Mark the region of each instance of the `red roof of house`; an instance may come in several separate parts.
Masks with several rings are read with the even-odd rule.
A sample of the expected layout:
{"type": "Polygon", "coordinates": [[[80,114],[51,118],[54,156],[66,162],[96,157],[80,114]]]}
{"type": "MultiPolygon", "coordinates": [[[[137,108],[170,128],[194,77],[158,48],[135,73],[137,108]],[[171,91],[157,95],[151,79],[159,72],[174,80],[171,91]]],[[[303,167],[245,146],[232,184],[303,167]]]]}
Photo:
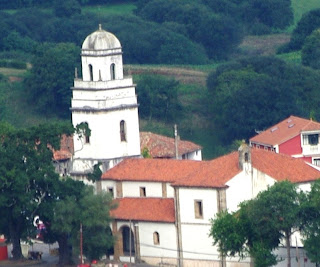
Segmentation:
{"type": "Polygon", "coordinates": [[[294,116],[290,116],[290,117],[286,119],[271,127],[250,139],[251,144],[252,143],[268,145],[278,145],[298,135],[304,131],[309,131],[320,130],[320,123],[310,120],[294,116]]]}
{"type": "Polygon", "coordinates": [[[66,160],[71,158],[74,152],[74,149],[73,136],[71,136],[63,135],[60,142],[60,150],[54,151],[53,152],[53,158],[58,161],[61,160],[66,160]]]}
{"type": "MultiPolygon", "coordinates": [[[[145,148],[147,148],[152,158],[175,158],[175,139],[165,136],[156,134],[149,132],[140,132],[140,142],[141,152],[145,148]]],[[[178,153],[180,156],[184,154],[196,151],[201,149],[202,147],[194,143],[187,141],[179,140],[178,145],[178,153]]]]}
{"type": "Polygon", "coordinates": [[[116,219],[121,220],[146,221],[157,222],[162,222],[171,223],[175,222],[175,218],[174,199],[172,198],[121,198],[114,201],[119,205],[116,209],[111,210],[111,216],[116,219]]]}
{"type": "MultiPolygon", "coordinates": [[[[170,182],[173,186],[188,187],[207,187],[211,188],[220,187],[225,187],[227,182],[241,172],[238,163],[238,152],[233,152],[229,154],[210,161],[197,161],[185,160],[163,159],[126,159],[113,168],[102,175],[102,180],[136,181],[161,182],[170,182]]],[[[320,178],[320,172],[301,159],[293,158],[287,155],[279,154],[273,152],[255,148],[251,148],[251,158],[253,167],[278,181],[287,180],[296,183],[301,183],[311,181],[320,178]]]]}

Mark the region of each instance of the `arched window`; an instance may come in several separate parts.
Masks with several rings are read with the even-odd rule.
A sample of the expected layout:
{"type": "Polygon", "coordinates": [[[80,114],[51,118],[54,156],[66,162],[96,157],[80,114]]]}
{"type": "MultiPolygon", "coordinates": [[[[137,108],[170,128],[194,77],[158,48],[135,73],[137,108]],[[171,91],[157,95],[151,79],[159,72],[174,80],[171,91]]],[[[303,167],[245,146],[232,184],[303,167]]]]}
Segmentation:
{"type": "Polygon", "coordinates": [[[114,80],[115,78],[115,65],[113,62],[110,67],[111,80],[114,80]]]}
{"type": "Polygon", "coordinates": [[[154,232],[153,235],[154,246],[155,245],[159,245],[160,244],[160,240],[159,233],[158,232],[154,232]]]}
{"type": "Polygon", "coordinates": [[[126,127],[125,122],[123,119],[120,123],[120,135],[121,141],[124,141],[125,143],[126,139],[126,127]]]}
{"type": "Polygon", "coordinates": [[[91,64],[89,64],[89,71],[90,77],[90,81],[93,81],[93,68],[91,64]]]}

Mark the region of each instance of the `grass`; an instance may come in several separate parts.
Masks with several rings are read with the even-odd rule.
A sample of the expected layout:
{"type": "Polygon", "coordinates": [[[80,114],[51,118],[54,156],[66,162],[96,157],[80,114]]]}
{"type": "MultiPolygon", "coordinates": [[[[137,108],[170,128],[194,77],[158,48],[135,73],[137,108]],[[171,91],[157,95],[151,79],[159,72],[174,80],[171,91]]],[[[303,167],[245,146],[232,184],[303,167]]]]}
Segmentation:
{"type": "Polygon", "coordinates": [[[294,13],[294,24],[296,25],[297,23],[301,18],[303,14],[313,9],[315,9],[320,8],[320,1],[318,0],[304,0],[306,1],[298,0],[291,0],[294,13]]]}
{"type": "Polygon", "coordinates": [[[296,51],[288,53],[277,55],[277,57],[278,57],[289,63],[293,63],[299,65],[301,64],[301,51],[296,51]]]}

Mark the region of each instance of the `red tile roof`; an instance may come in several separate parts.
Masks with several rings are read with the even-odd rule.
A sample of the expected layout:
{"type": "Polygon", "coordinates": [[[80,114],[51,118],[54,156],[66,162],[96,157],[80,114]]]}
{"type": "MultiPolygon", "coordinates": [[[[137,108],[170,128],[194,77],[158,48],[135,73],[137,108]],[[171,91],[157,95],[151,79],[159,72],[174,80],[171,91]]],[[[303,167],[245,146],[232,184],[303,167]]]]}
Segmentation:
{"type": "Polygon", "coordinates": [[[73,136],[71,136],[63,135],[60,142],[60,150],[54,151],[53,152],[53,158],[58,161],[61,160],[66,160],[71,158],[74,152],[74,149],[73,136]]]}
{"type": "Polygon", "coordinates": [[[194,172],[190,173],[187,177],[177,180],[173,184],[173,186],[194,187],[225,187],[226,182],[228,181],[236,175],[241,172],[238,166],[238,152],[234,152],[229,154],[210,161],[202,161],[201,167],[196,169],[194,172]]]}
{"type": "Polygon", "coordinates": [[[271,127],[250,139],[250,142],[259,144],[270,145],[275,146],[273,145],[278,145],[300,134],[301,132],[306,131],[320,130],[320,123],[310,120],[294,116],[290,116],[290,117],[286,119],[271,127]]]}
{"type": "Polygon", "coordinates": [[[124,160],[114,167],[103,174],[101,178],[103,180],[109,180],[132,181],[146,181],[169,182],[173,182],[179,179],[187,176],[202,166],[205,163],[201,161],[186,160],[166,159],[153,159],[133,158],[129,158],[124,160]]]}
{"type": "Polygon", "coordinates": [[[171,223],[175,222],[175,218],[174,199],[170,198],[121,198],[114,201],[119,205],[115,210],[111,210],[111,216],[116,219],[121,220],[146,221],[153,222],[162,222],[171,223]]]}
{"type": "MultiPolygon", "coordinates": [[[[188,187],[207,187],[211,188],[220,187],[225,187],[227,182],[241,172],[238,165],[238,152],[233,152],[229,154],[210,161],[197,161],[185,160],[163,159],[126,159],[113,168],[102,175],[102,180],[136,181],[163,182],[170,182],[173,186],[188,187]]],[[[320,172],[306,163],[301,159],[293,158],[287,155],[279,154],[261,149],[251,148],[251,157],[253,167],[266,174],[278,181],[284,180],[288,180],[295,183],[301,183],[311,181],[320,178],[320,172]]]]}
{"type": "Polygon", "coordinates": [[[311,166],[302,159],[292,157],[288,155],[275,153],[276,152],[266,151],[262,149],[256,149],[252,148],[251,159],[253,167],[266,174],[278,181],[288,180],[294,183],[298,183],[309,182],[320,178],[320,171],[311,166]]]}
{"type": "MultiPolygon", "coordinates": [[[[152,158],[175,158],[175,139],[165,136],[156,134],[149,132],[140,132],[140,144],[141,152],[145,148],[147,148],[152,158]]],[[[178,145],[178,153],[180,156],[184,154],[196,151],[201,149],[202,147],[194,143],[187,141],[179,140],[178,145]]]]}

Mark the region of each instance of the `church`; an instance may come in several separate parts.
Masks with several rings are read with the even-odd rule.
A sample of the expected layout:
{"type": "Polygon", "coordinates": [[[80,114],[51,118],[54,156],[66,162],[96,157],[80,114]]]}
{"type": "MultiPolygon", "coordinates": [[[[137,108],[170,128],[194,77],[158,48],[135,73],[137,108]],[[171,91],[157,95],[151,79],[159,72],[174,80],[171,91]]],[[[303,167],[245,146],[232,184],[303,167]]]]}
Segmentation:
{"type": "Polygon", "coordinates": [[[102,29],[100,24],[99,29],[86,37],[83,43],[81,52],[82,78],[79,77],[76,69],[74,83],[72,89],[71,111],[73,127],[83,124],[89,129],[90,133],[81,132],[70,137],[64,136],[61,141],[61,149],[54,152],[54,162],[57,172],[63,175],[68,175],[76,179],[86,181],[87,174],[92,172],[95,165],[101,163],[100,167],[103,172],[113,167],[126,158],[141,158],[141,151],[146,148],[153,158],[174,158],[202,160],[201,147],[191,142],[181,140],[177,140],[177,155],[175,155],[175,139],[147,132],[139,132],[138,102],[132,77],[125,77],[123,65],[121,44],[115,35],[102,29]]]}
{"type": "MultiPolygon", "coordinates": [[[[96,182],[96,190],[109,192],[119,206],[110,212],[114,220],[110,227],[116,239],[113,255],[109,256],[118,262],[145,262],[159,266],[202,266],[252,267],[252,260],[248,258],[241,259],[237,257],[229,258],[221,257],[217,246],[213,246],[213,241],[209,234],[212,220],[220,210],[236,211],[240,202],[253,198],[260,192],[279,181],[288,180],[296,184],[299,189],[305,191],[310,190],[312,182],[320,177],[320,171],[304,161],[290,156],[252,147],[242,143],[239,150],[209,161],[202,161],[201,147],[190,142],[179,140],[177,133],[173,139],[150,133],[139,132],[138,102],[132,77],[124,77],[121,43],[114,35],[102,29],[100,25],[98,30],[87,36],[83,43],[81,55],[82,67],[82,78],[79,78],[76,70],[72,94],[71,109],[73,126],[83,125],[85,130],[79,132],[71,137],[64,136],[61,142],[61,150],[53,152],[56,170],[62,175],[69,175],[75,179],[86,181],[87,175],[92,172],[95,165],[99,163],[103,173],[100,181],[96,182]],[[152,158],[143,158],[140,153],[145,147],[152,158]]],[[[300,253],[298,262],[292,260],[292,266],[298,266],[302,261],[306,267],[316,266],[306,258],[305,253],[300,253]]],[[[297,245],[302,251],[303,247],[300,238],[298,244],[291,243],[291,251],[295,251],[297,245]]],[[[285,259],[285,249],[280,247],[277,252],[279,256],[285,259]]],[[[285,266],[287,261],[281,261],[276,266],[285,266]]]]}

